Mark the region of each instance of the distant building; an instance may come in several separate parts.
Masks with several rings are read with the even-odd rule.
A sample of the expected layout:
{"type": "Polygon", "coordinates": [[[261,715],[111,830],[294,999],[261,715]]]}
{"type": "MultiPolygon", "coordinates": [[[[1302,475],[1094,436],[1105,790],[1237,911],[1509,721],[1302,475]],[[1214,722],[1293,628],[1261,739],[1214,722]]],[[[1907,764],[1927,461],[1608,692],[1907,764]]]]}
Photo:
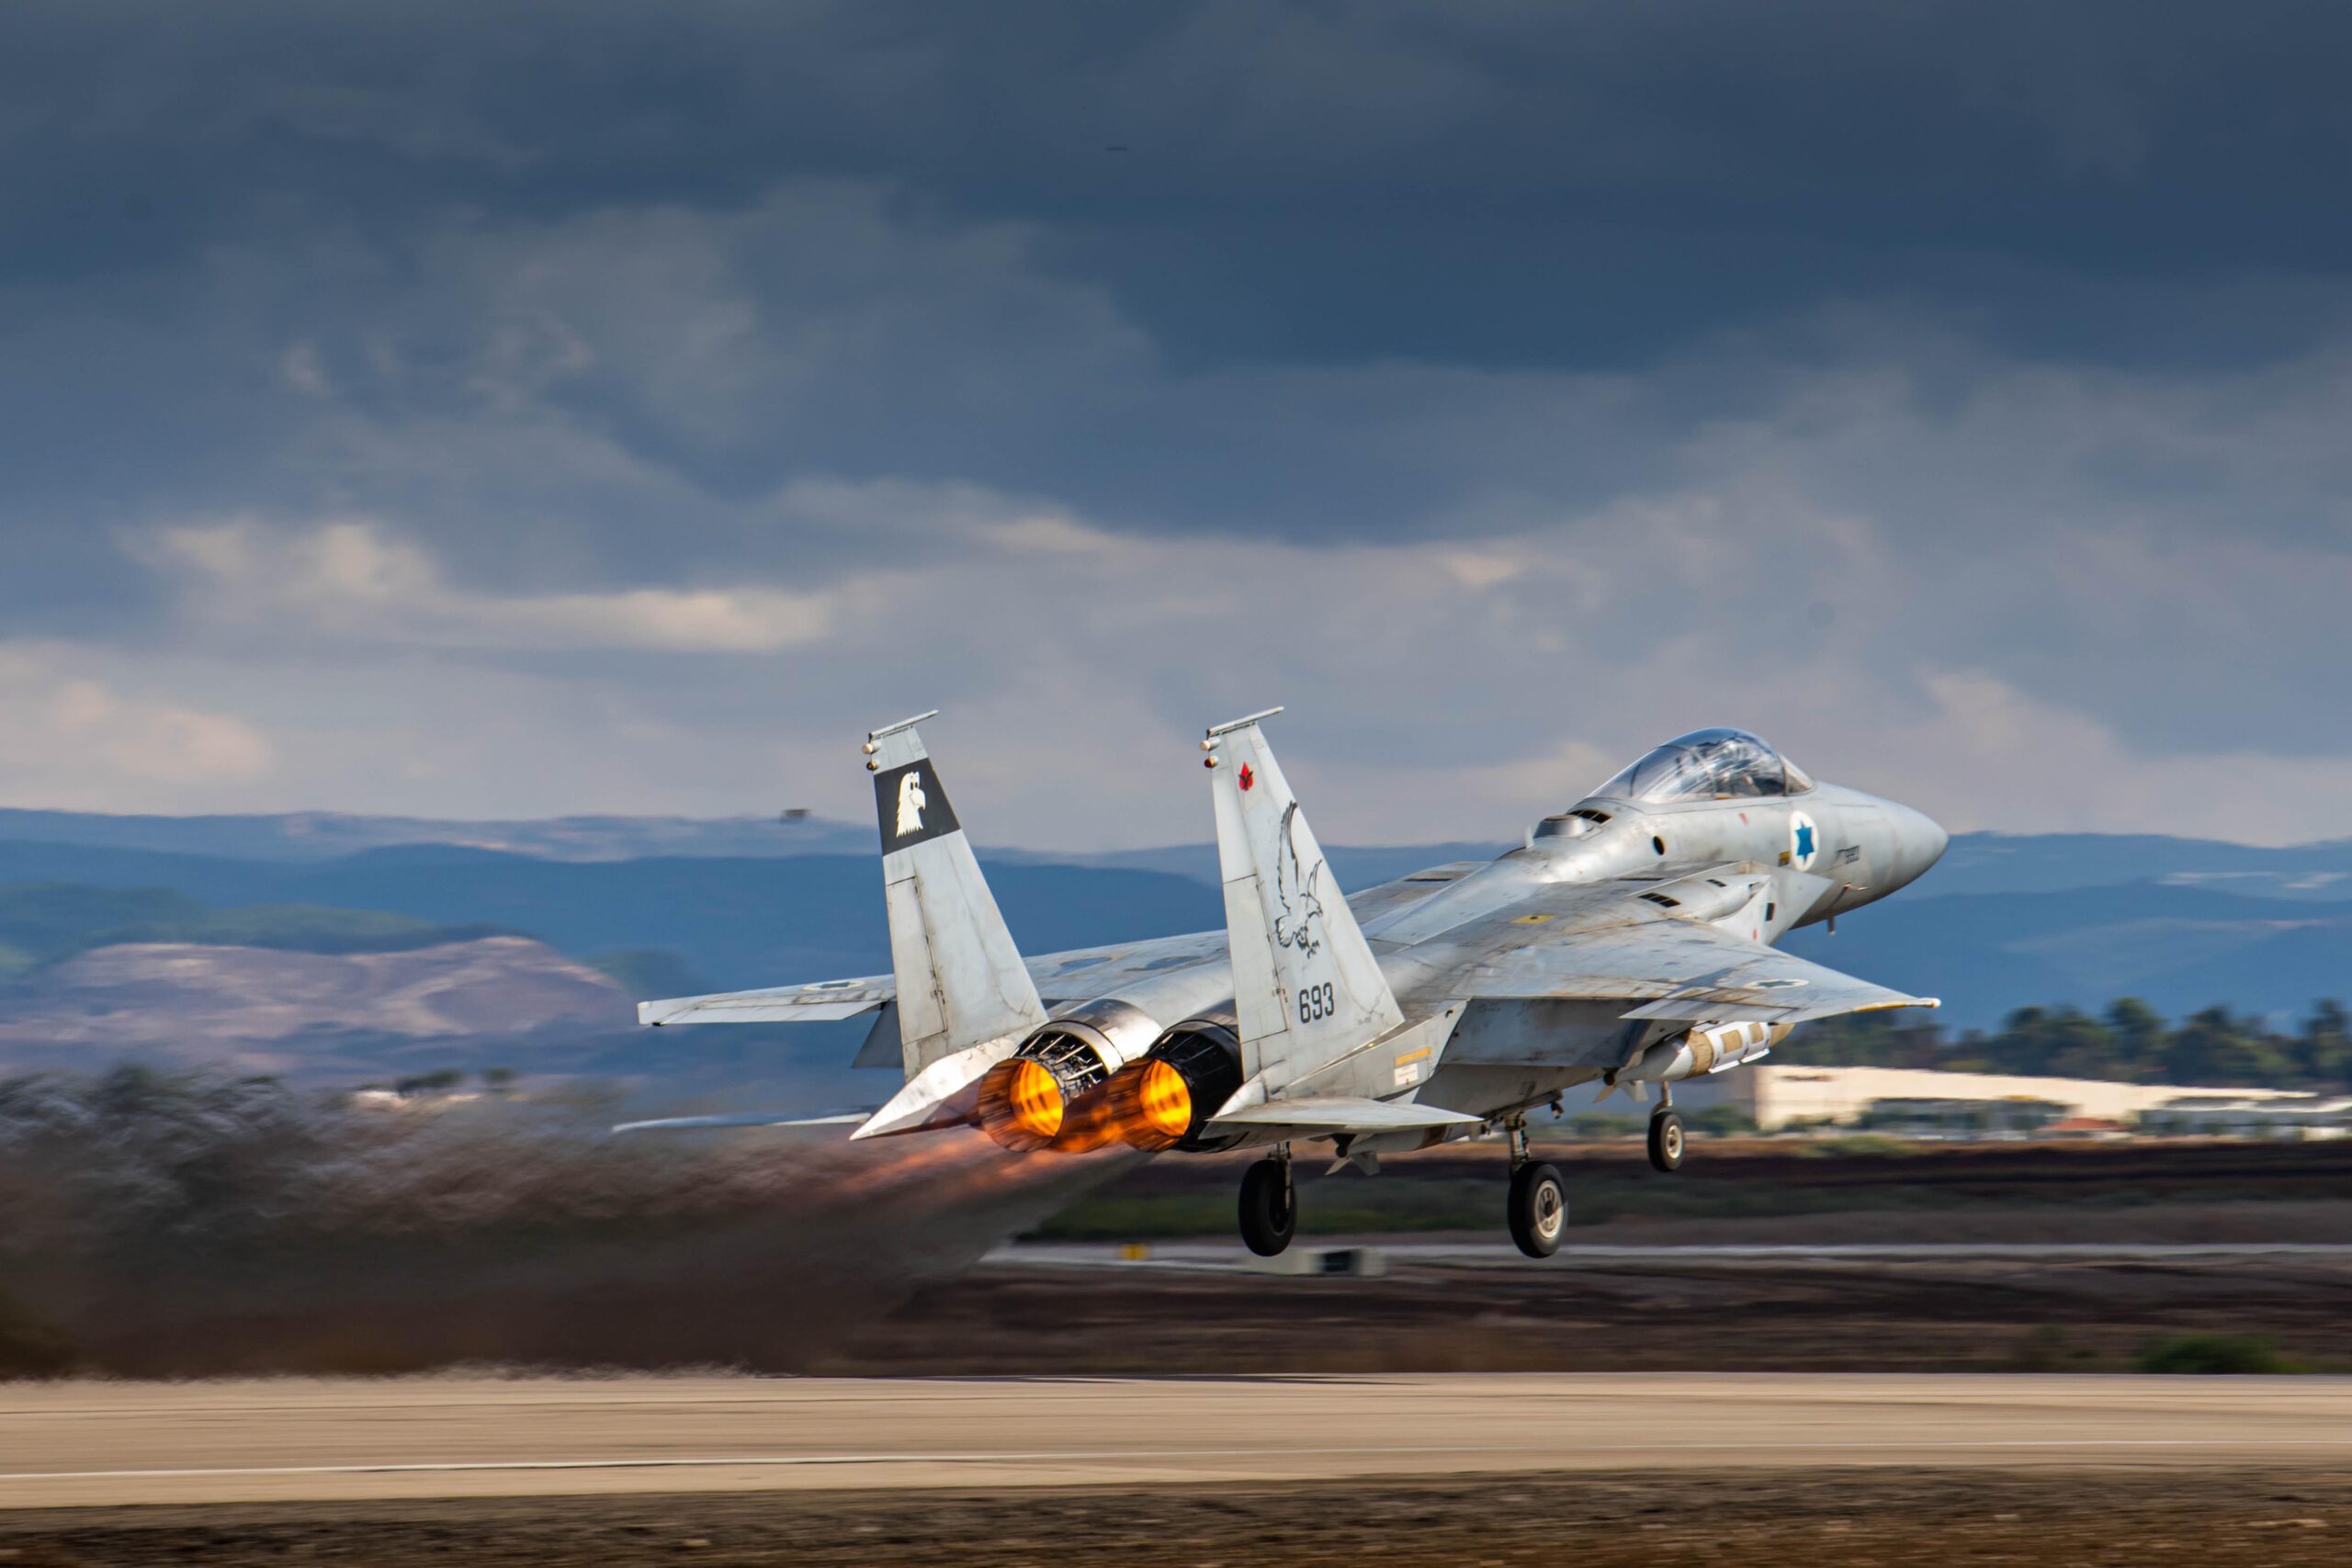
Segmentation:
{"type": "Polygon", "coordinates": [[[2030,1135],[2068,1118],[2068,1106],[2058,1101],[2018,1096],[1996,1098],[1891,1098],[1870,1101],[1853,1121],[1860,1129],[1913,1137],[1973,1138],[2030,1135]]]}
{"type": "Polygon", "coordinates": [[[2139,1129],[2153,1135],[2287,1139],[2336,1138],[2352,1135],[2352,1097],[2308,1095],[2256,1100],[2246,1099],[2234,1092],[2203,1091],[2186,1095],[2142,1114],[2139,1129]]]}
{"type": "Polygon", "coordinates": [[[1871,1067],[1815,1067],[1766,1063],[1675,1086],[1677,1104],[1695,1109],[1727,1104],[1744,1110],[1762,1131],[1809,1123],[1943,1132],[1945,1135],[2013,1135],[2031,1132],[2095,1135],[2101,1125],[2167,1135],[2324,1137],[2352,1134],[2352,1099],[2260,1088],[2204,1089],[2067,1078],[1871,1067]]]}

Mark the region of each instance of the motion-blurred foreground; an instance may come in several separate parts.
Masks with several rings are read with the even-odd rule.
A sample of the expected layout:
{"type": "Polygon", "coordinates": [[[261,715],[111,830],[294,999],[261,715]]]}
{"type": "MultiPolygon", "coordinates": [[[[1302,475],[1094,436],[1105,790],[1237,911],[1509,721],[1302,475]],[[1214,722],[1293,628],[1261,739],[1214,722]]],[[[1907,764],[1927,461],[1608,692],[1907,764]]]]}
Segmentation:
{"type": "Polygon", "coordinates": [[[410,1111],[320,1100],[267,1081],[168,1076],[127,1067],[95,1079],[32,1078],[0,1085],[0,1375],[87,1370],[126,1374],[206,1375],[244,1371],[395,1371],[472,1360],[645,1367],[720,1362],[768,1370],[800,1370],[923,1283],[954,1272],[1118,1168],[1118,1156],[1048,1162],[1005,1161],[975,1134],[910,1148],[852,1147],[834,1139],[610,1136],[613,1104],[593,1094],[529,1101],[492,1098],[410,1111]]]}
{"type": "Polygon", "coordinates": [[[274,1084],[122,1069],[100,1077],[0,1083],[0,1375],[396,1371],[464,1363],[933,1374],[1592,1369],[2352,1370],[2352,1141],[1907,1144],[1877,1137],[1702,1139],[1682,1173],[1658,1176],[1631,1141],[1555,1144],[1574,1205],[1567,1246],[1553,1266],[1530,1265],[1493,1237],[1498,1145],[1394,1158],[1381,1178],[1311,1175],[1297,1267],[1335,1243],[1368,1247],[1386,1266],[1378,1278],[1248,1271],[1231,1239],[1227,1162],[1143,1161],[1126,1155],[1008,1157],[974,1134],[910,1148],[763,1129],[613,1138],[621,1108],[600,1094],[343,1103],[274,1084]]]}

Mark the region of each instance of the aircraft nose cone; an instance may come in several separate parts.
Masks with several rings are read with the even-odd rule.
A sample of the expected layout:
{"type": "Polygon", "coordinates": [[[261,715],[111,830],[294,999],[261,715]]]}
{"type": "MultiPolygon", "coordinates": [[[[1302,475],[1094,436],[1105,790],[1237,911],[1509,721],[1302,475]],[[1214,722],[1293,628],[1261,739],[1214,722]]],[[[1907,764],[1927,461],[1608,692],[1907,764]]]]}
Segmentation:
{"type": "Polygon", "coordinates": [[[1903,870],[1903,881],[1906,883],[1924,874],[1940,859],[1949,844],[1949,833],[1938,823],[1920,811],[1905,807],[1897,807],[1891,814],[1896,859],[1903,870]]]}

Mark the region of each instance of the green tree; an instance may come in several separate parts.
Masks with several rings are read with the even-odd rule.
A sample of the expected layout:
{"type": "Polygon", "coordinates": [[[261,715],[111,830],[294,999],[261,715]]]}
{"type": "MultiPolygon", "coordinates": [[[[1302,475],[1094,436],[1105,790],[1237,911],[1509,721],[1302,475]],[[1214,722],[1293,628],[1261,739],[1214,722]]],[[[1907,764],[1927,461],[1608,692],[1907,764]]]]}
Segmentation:
{"type": "Polygon", "coordinates": [[[2118,1076],[2141,1082],[2153,1079],[2161,1066],[2166,1029],[2164,1018],[2145,1001],[2133,996],[2113,1001],[2106,1014],[2107,1029],[2115,1044],[2118,1076]]]}
{"type": "Polygon", "coordinates": [[[2165,1061],[2167,1076],[2182,1083],[2220,1086],[2275,1084],[2292,1077],[2292,1066],[2282,1050],[2255,1021],[2233,1017],[2225,1006],[2216,1005],[2191,1015],[2165,1042],[2165,1061]]]}
{"type": "Polygon", "coordinates": [[[2304,1024],[2296,1044],[2297,1062],[2304,1076],[2317,1083],[2331,1085],[2352,1084],[2352,1018],[2342,1001],[2331,998],[2317,1002],[2304,1024]]]}

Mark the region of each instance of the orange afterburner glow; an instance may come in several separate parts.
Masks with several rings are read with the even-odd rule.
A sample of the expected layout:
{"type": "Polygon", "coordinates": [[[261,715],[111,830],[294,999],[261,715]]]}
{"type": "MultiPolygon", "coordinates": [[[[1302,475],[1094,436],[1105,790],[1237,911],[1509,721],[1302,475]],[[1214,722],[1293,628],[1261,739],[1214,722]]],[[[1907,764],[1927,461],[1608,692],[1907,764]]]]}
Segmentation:
{"type": "Polygon", "coordinates": [[[1164,1060],[1148,1060],[1141,1077],[1138,1108],[1142,1123],[1150,1131],[1165,1136],[1171,1143],[1181,1140],[1191,1129],[1193,1112],[1191,1089],[1180,1072],[1164,1060]]]}
{"type": "Polygon", "coordinates": [[[1010,1109],[1016,1125],[1023,1132],[1048,1142],[1060,1129],[1065,1109],[1062,1089],[1052,1074],[1035,1060],[1017,1059],[1008,1091],[1010,1109]]]}
{"type": "Polygon", "coordinates": [[[1192,1101],[1190,1088],[1181,1073],[1163,1059],[1148,1058],[1126,1066],[1104,1087],[1105,1118],[1119,1141],[1142,1151],[1152,1152],[1174,1147],[1192,1130],[1192,1101]]]}
{"type": "Polygon", "coordinates": [[[1061,1129],[1066,1110],[1062,1086],[1051,1072],[1036,1060],[1015,1056],[995,1066],[982,1080],[978,1107],[981,1123],[991,1138],[1009,1150],[1031,1150],[1051,1144],[1061,1129]]]}

